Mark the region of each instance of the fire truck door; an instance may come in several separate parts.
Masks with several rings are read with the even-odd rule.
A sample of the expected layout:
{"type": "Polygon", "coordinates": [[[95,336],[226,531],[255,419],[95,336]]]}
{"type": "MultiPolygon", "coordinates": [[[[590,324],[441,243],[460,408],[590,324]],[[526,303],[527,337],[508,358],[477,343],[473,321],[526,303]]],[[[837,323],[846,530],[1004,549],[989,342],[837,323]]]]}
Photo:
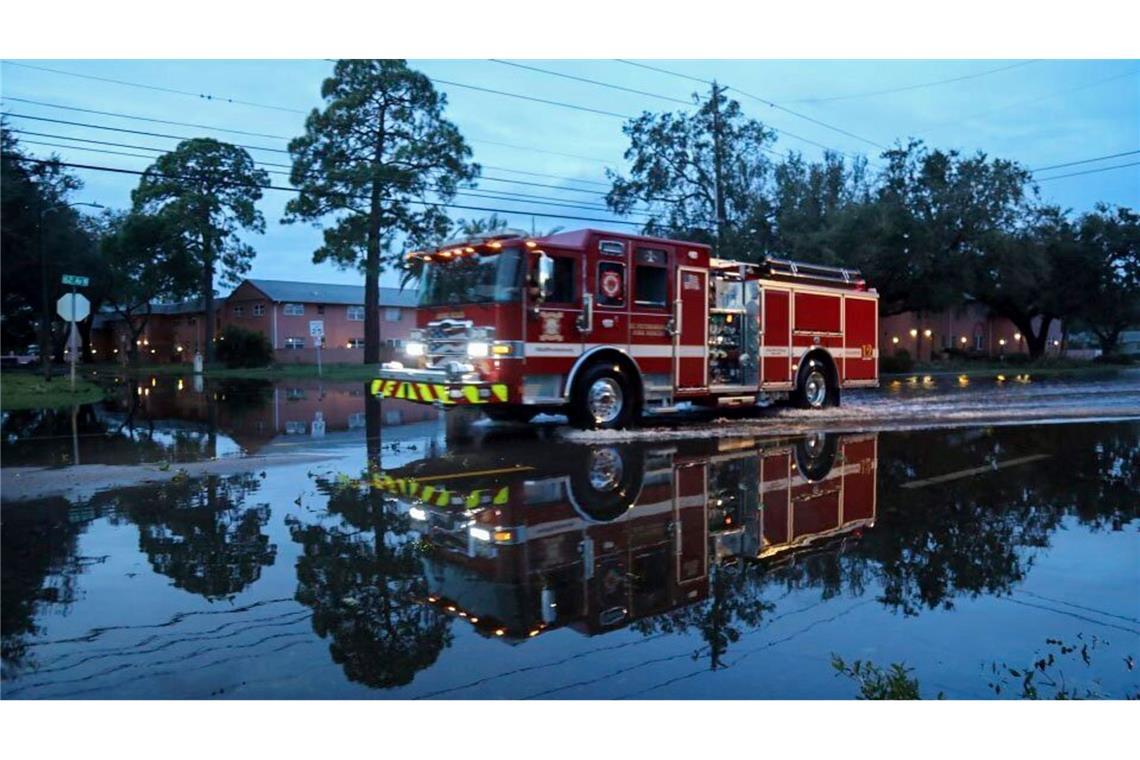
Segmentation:
{"type": "Polygon", "coordinates": [[[680,266],[677,273],[676,334],[674,338],[675,378],[677,391],[704,390],[707,386],[708,270],[680,266]]]}

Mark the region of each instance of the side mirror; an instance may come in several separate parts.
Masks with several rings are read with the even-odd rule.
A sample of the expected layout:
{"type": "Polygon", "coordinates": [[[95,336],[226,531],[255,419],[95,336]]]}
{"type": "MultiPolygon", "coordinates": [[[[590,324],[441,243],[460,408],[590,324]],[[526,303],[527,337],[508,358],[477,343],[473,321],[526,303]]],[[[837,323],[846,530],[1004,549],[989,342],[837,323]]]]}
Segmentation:
{"type": "Polygon", "coordinates": [[[539,309],[546,300],[547,284],[554,276],[554,260],[543,252],[538,252],[532,271],[530,300],[532,305],[530,311],[533,316],[537,317],[539,309]]]}

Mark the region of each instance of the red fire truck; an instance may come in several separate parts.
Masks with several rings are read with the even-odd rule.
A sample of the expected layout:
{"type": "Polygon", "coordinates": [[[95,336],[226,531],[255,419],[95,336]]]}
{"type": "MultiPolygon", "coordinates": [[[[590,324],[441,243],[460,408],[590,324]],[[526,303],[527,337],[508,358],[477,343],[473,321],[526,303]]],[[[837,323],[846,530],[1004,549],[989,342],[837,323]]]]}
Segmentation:
{"type": "Polygon", "coordinates": [[[384,364],[371,389],[374,395],[448,407],[477,405],[493,419],[526,421],[539,412],[564,412],[580,427],[621,428],[642,414],[674,412],[682,402],[704,406],[752,405],[762,397],[786,397],[805,409],[839,404],[841,388],[878,385],[877,296],[856,271],[770,259],[758,264],[715,259],[707,245],[586,229],[533,239],[512,231],[452,242],[434,250],[407,255],[421,276],[417,328],[405,345],[405,359],[384,364]]]}
{"type": "Polygon", "coordinates": [[[772,567],[818,551],[841,550],[846,542],[874,526],[877,513],[877,437],[876,433],[765,440],[741,439],[701,439],[661,443],[632,443],[589,447],[536,439],[507,441],[492,451],[483,445],[417,461],[376,476],[374,485],[392,495],[428,548],[422,555],[430,605],[471,622],[483,634],[516,641],[565,626],[593,636],[709,598],[714,567],[747,562],[772,567]]]}

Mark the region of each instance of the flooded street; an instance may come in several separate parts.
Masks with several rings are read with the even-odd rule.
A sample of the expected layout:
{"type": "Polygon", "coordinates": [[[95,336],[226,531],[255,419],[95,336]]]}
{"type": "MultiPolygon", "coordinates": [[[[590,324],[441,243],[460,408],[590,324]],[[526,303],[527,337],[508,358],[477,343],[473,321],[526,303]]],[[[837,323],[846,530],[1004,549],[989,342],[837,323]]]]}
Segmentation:
{"type": "Polygon", "coordinates": [[[832,667],[832,657],[911,667],[925,698],[1014,698],[1022,696],[1024,669],[1053,654],[1035,683],[1046,697],[1062,682],[1079,696],[1123,697],[1140,693],[1140,519],[1140,377],[1134,372],[1090,378],[1037,379],[1012,372],[1001,378],[917,377],[846,395],[842,408],[814,415],[783,409],[731,415],[694,413],[620,434],[578,433],[552,419],[530,427],[479,423],[463,443],[448,443],[434,410],[405,402],[370,399],[363,383],[229,381],[195,386],[192,378],[160,377],[125,382],[114,400],[76,410],[5,412],[1,421],[3,694],[4,699],[108,698],[852,698],[859,688],[832,667]]]}

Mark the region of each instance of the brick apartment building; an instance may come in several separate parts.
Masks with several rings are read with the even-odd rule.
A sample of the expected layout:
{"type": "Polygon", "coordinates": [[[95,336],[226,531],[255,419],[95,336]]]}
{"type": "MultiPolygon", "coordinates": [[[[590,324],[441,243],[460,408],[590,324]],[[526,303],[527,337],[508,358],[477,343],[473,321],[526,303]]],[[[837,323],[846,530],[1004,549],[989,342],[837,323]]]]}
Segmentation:
{"type": "MultiPolygon", "coordinates": [[[[259,331],[270,340],[277,362],[316,363],[316,346],[310,335],[310,322],[322,322],[325,335],[321,351],[322,362],[360,362],[363,352],[364,322],[364,287],[360,286],[257,279],[246,279],[226,297],[215,300],[216,334],[220,334],[229,325],[259,331]]],[[[177,304],[156,304],[137,342],[141,358],[154,363],[189,362],[203,349],[205,313],[200,300],[177,304]]],[[[416,294],[412,289],[380,288],[380,332],[385,354],[394,355],[415,325],[414,313],[416,294]]],[[[124,320],[118,314],[102,313],[96,316],[92,327],[91,350],[95,361],[125,360],[131,337],[124,320]]]]}
{"type": "MultiPolygon", "coordinates": [[[[927,361],[944,351],[953,350],[972,355],[995,358],[1005,355],[1028,353],[1028,347],[1018,328],[1007,319],[993,316],[986,307],[976,301],[969,301],[961,306],[936,313],[909,312],[880,318],[879,346],[881,355],[890,356],[900,349],[906,349],[915,360],[927,361]]],[[[1060,321],[1056,320],[1051,323],[1046,345],[1046,355],[1058,355],[1061,351],[1062,329],[1060,321]]]]}

